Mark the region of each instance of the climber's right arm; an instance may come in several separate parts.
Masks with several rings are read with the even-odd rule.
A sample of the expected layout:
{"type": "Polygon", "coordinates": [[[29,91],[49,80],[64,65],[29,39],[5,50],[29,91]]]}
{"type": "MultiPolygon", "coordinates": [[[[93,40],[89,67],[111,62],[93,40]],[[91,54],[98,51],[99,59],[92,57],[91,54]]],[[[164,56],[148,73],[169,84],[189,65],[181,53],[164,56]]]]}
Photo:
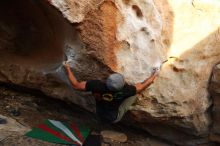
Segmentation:
{"type": "Polygon", "coordinates": [[[67,74],[73,88],[77,90],[85,91],[86,89],[86,81],[83,81],[79,82],[76,78],[72,72],[70,67],[68,63],[64,64],[64,66],[66,70],[67,74]]]}

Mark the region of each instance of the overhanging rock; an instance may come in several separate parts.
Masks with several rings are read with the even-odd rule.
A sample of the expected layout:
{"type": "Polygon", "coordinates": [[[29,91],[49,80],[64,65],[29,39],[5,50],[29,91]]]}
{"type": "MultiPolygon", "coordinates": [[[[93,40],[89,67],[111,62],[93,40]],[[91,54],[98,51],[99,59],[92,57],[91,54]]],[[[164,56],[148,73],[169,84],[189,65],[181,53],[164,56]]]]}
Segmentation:
{"type": "MultiPolygon", "coordinates": [[[[124,75],[128,83],[135,83],[140,82],[150,76],[153,67],[159,66],[167,58],[172,57],[162,66],[160,74],[153,84],[139,96],[138,100],[132,111],[132,119],[139,122],[139,127],[146,129],[154,134],[179,144],[178,138],[174,140],[174,135],[169,137],[160,133],[154,132],[154,127],[149,127],[149,122],[162,124],[177,129],[177,133],[182,130],[187,136],[191,135],[203,137],[209,133],[210,117],[208,110],[211,104],[207,90],[208,83],[212,68],[219,60],[220,55],[219,42],[220,37],[219,33],[220,19],[220,14],[216,11],[202,11],[194,6],[199,3],[197,2],[192,4],[192,0],[167,0],[163,1],[155,0],[117,0],[113,1],[109,0],[104,1],[100,0],[54,0],[37,2],[29,0],[23,0],[18,3],[10,0],[2,0],[0,7],[1,24],[0,31],[1,38],[0,41],[1,62],[0,67],[0,81],[9,82],[20,85],[42,90],[45,94],[58,98],[71,101],[80,105],[89,110],[94,110],[94,100],[86,95],[72,90],[62,81],[56,72],[62,62],[65,50],[71,62],[71,66],[78,79],[82,80],[95,79],[105,79],[111,72],[119,72],[124,75]]],[[[60,76],[65,76],[63,71],[60,76]]],[[[213,2],[213,6],[216,10],[216,6],[213,2]]],[[[208,6],[212,8],[212,3],[208,6]]]]}

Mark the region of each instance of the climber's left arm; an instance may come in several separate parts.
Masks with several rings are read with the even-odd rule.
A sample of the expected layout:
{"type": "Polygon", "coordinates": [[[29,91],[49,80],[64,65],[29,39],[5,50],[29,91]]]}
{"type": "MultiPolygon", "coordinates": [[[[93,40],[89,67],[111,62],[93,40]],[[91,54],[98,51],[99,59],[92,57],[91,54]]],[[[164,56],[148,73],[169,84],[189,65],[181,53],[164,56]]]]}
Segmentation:
{"type": "Polygon", "coordinates": [[[148,79],[144,80],[144,82],[135,84],[136,89],[136,93],[140,93],[141,92],[148,87],[153,83],[155,78],[156,78],[157,74],[156,70],[148,79]]]}

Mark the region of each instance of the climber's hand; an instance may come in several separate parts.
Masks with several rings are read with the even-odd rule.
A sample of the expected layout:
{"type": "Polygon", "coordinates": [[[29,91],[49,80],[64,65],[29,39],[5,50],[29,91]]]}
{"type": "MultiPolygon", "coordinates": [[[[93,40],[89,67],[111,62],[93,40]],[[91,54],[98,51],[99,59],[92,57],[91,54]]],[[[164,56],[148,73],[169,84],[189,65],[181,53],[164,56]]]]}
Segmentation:
{"type": "Polygon", "coordinates": [[[63,64],[66,69],[70,68],[70,66],[68,62],[66,61],[64,61],[63,64]]]}
{"type": "Polygon", "coordinates": [[[160,69],[157,67],[156,67],[152,69],[152,76],[154,76],[158,75],[160,69]]]}

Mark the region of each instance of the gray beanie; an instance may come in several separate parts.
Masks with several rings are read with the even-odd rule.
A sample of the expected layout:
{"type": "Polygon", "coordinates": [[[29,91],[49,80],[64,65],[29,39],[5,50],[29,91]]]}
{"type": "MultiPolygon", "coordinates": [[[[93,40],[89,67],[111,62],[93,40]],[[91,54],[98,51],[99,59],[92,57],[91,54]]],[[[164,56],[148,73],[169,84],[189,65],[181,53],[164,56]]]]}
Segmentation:
{"type": "Polygon", "coordinates": [[[106,83],[109,90],[114,91],[118,91],[122,89],[124,87],[125,83],[124,77],[120,74],[118,73],[113,73],[115,74],[111,74],[107,79],[106,83]]]}

